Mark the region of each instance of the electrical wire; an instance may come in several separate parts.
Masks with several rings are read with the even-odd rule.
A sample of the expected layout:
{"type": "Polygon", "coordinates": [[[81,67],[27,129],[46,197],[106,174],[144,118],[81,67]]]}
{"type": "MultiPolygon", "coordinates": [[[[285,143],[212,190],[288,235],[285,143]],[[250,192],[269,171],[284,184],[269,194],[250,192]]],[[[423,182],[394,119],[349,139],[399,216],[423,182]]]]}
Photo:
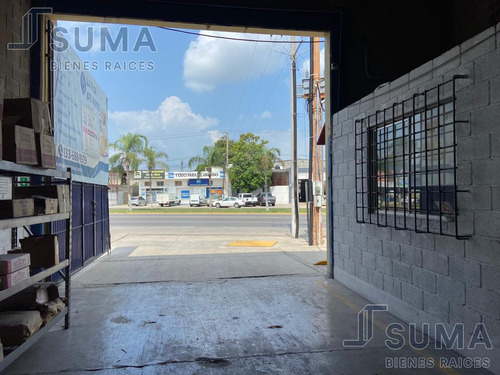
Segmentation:
{"type": "MultiPolygon", "coordinates": [[[[284,68],[288,60],[284,58],[284,62],[281,69],[273,86],[266,100],[266,101],[262,107],[260,114],[264,110],[268,103],[280,78],[284,68]]],[[[250,126],[250,129],[254,129],[253,128],[257,123],[259,120],[259,118],[257,118],[254,123],[250,126]]]]}
{"type": "Polygon", "coordinates": [[[259,89],[263,78],[267,70],[267,67],[271,57],[273,50],[271,49],[268,57],[263,71],[261,75],[256,89],[246,112],[244,116],[241,120],[241,125],[245,119],[248,115],[259,89]]]}
{"type": "MultiPolygon", "coordinates": [[[[204,34],[196,32],[192,32],[180,29],[166,27],[162,26],[158,26],[158,28],[166,30],[190,35],[207,37],[211,38],[229,40],[247,42],[264,43],[287,44],[298,44],[302,41],[272,40],[265,40],[244,38],[228,37],[217,35],[204,34]]],[[[324,43],[323,37],[316,41],[308,41],[302,42],[307,44],[320,43],[324,43]]]]}
{"type": "Polygon", "coordinates": [[[242,92],[236,112],[232,123],[230,128],[230,132],[232,130],[236,121],[243,99],[247,83],[249,79],[251,70],[253,63],[257,46],[256,42],[255,44],[252,56],[246,78],[244,84],[242,92]]]}

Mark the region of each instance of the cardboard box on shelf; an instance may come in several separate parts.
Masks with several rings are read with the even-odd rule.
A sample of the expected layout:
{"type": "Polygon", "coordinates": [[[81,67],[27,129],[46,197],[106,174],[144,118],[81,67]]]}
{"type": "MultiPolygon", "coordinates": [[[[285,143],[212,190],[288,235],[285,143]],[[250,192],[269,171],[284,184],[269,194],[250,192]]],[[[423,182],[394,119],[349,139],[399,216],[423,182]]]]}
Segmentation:
{"type": "Polygon", "coordinates": [[[0,177],[0,200],[8,200],[12,199],[12,178],[10,177],[0,177]]]}
{"type": "Polygon", "coordinates": [[[7,289],[29,278],[30,276],[30,267],[26,267],[9,274],[0,276],[0,289],[2,290],[7,289]]]}
{"type": "Polygon", "coordinates": [[[4,99],[4,95],[5,83],[4,79],[1,75],[0,78],[0,121],[2,120],[3,116],[4,99]]]}
{"type": "Polygon", "coordinates": [[[2,124],[2,134],[4,139],[10,141],[3,144],[3,159],[6,160],[21,164],[34,165],[38,164],[36,149],[34,130],[29,128],[18,125],[16,118],[8,117],[4,117],[2,124]]]}
{"type": "Polygon", "coordinates": [[[18,124],[23,126],[32,128],[36,133],[53,134],[49,112],[48,103],[32,98],[19,98],[15,99],[6,99],[4,102],[4,116],[19,116],[18,124]]]}
{"type": "Polygon", "coordinates": [[[15,187],[13,193],[13,198],[23,198],[37,196],[42,196],[48,198],[54,198],[58,200],[58,211],[61,213],[68,212],[70,208],[69,189],[69,185],[47,185],[43,186],[15,187]]]}
{"type": "Polygon", "coordinates": [[[31,198],[23,198],[25,199],[0,200],[0,218],[13,218],[29,216],[34,216],[34,200],[31,198]]]}
{"type": "Polygon", "coordinates": [[[2,160],[3,151],[2,150],[2,128],[3,114],[4,94],[4,86],[5,86],[3,77],[0,76],[0,160],[2,160]]]}
{"type": "Polygon", "coordinates": [[[26,254],[0,254],[0,275],[6,275],[17,271],[23,268],[29,267],[30,263],[30,254],[24,253],[26,254]]]}
{"type": "Polygon", "coordinates": [[[35,215],[46,214],[46,215],[50,214],[54,214],[58,213],[58,200],[55,198],[49,198],[41,196],[33,196],[34,202],[34,213],[35,215]]]}
{"type": "Polygon", "coordinates": [[[30,253],[31,268],[48,268],[53,266],[59,264],[59,247],[57,235],[43,235],[41,236],[34,236],[25,238],[20,240],[21,250],[13,250],[8,253],[30,253]]]}
{"type": "Polygon", "coordinates": [[[47,135],[42,133],[38,134],[38,132],[35,136],[38,164],[39,165],[45,168],[49,168],[56,169],[56,158],[54,138],[53,136],[47,135]]]}

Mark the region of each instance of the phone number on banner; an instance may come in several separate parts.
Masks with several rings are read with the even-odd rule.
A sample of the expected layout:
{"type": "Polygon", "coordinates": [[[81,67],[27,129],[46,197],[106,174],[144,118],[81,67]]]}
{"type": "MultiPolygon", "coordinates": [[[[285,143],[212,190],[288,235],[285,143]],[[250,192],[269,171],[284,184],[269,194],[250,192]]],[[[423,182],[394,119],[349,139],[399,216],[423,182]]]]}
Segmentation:
{"type": "Polygon", "coordinates": [[[82,164],[86,165],[87,163],[87,156],[79,152],[70,149],[61,145],[59,145],[58,150],[59,157],[73,161],[82,164]]]}

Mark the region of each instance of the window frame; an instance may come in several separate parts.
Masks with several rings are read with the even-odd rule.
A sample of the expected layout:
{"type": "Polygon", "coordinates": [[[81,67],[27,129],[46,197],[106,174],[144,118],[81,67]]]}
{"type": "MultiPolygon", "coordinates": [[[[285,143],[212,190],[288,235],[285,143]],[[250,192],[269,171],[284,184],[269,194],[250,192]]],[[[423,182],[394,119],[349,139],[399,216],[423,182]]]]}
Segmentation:
{"type": "Polygon", "coordinates": [[[456,145],[456,87],[455,80],[464,76],[455,76],[451,79],[401,102],[394,103],[391,107],[380,110],[369,116],[355,121],[355,156],[356,222],[374,224],[378,226],[427,233],[434,233],[453,236],[460,239],[468,237],[459,235],[458,230],[458,207],[456,173],[457,166],[456,145]]]}

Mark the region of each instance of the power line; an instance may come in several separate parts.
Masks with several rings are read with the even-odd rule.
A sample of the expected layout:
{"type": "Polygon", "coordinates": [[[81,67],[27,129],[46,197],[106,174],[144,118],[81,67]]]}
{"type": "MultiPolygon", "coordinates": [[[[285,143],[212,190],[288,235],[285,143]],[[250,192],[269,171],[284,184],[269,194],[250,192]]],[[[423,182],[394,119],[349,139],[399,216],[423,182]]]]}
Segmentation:
{"type": "Polygon", "coordinates": [[[247,83],[249,79],[252,66],[257,46],[257,42],[255,44],[252,56],[246,78],[244,84],[242,92],[239,102],[233,121],[231,125],[231,129],[233,128],[237,118],[243,99],[247,83]]]}
{"type": "MultiPolygon", "coordinates": [[[[245,38],[229,37],[222,36],[218,35],[202,34],[203,33],[192,32],[180,29],[171,28],[167,27],[159,26],[157,27],[165,30],[197,36],[201,36],[211,38],[229,40],[247,42],[263,43],[288,44],[299,44],[300,42],[291,41],[275,40],[265,40],[245,38]]],[[[324,43],[323,39],[318,41],[305,41],[304,43],[310,44],[315,43],[324,43]]]]}
{"type": "Polygon", "coordinates": [[[271,57],[273,50],[271,49],[269,54],[263,71],[260,78],[256,89],[246,112],[244,116],[241,121],[241,124],[243,124],[243,122],[246,118],[250,111],[252,105],[254,101],[261,84],[263,78],[267,70],[267,67],[271,57]]]}
{"type": "MultiPolygon", "coordinates": [[[[284,68],[288,60],[286,59],[285,59],[281,69],[273,86],[266,100],[266,101],[262,107],[262,109],[260,112],[261,114],[263,110],[264,110],[268,103],[280,78],[284,68]]],[[[256,124],[259,120],[259,118],[258,117],[252,125],[251,125],[250,129],[252,129],[256,124]]]]}

